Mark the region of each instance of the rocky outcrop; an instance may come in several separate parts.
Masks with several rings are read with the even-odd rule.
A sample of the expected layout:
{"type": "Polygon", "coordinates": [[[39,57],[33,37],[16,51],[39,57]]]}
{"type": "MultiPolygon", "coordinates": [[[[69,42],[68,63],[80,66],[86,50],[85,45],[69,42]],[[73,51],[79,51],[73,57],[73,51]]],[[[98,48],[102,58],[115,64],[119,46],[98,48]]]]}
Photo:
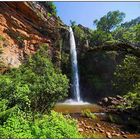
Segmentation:
{"type": "Polygon", "coordinates": [[[99,101],[99,105],[100,105],[108,110],[105,111],[109,112],[107,111],[116,111],[114,112],[118,111],[118,108],[114,108],[114,106],[117,107],[115,106],[122,105],[126,105],[127,104],[127,100],[123,97],[119,95],[116,95],[116,97],[105,97],[100,100],[102,101],[99,101]]]}
{"type": "Polygon", "coordinates": [[[6,67],[8,66],[17,67],[20,65],[22,60],[24,59],[26,55],[34,54],[41,44],[42,45],[47,45],[49,50],[49,55],[56,58],[60,58],[60,48],[58,47],[59,43],[58,41],[60,37],[60,33],[64,26],[60,19],[54,15],[48,12],[46,8],[41,3],[35,2],[0,2],[0,44],[3,53],[0,56],[2,63],[3,61],[6,67]]]}
{"type": "Polygon", "coordinates": [[[88,51],[96,52],[101,51],[118,51],[125,52],[127,54],[131,54],[138,57],[139,59],[140,55],[140,47],[135,45],[129,44],[118,42],[113,42],[115,43],[111,43],[105,44],[101,46],[94,47],[89,49],[88,51]]]}

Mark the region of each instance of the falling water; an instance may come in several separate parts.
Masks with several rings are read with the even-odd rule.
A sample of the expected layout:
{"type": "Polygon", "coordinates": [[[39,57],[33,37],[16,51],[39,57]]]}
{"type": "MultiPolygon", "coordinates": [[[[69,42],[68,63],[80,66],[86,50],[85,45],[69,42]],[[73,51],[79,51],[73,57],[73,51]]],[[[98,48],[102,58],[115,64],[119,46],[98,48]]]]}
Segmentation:
{"type": "Polygon", "coordinates": [[[70,51],[71,57],[72,71],[72,88],[74,96],[74,100],[77,100],[75,101],[80,102],[81,98],[80,97],[79,82],[78,66],[77,61],[77,57],[76,46],[75,42],[74,35],[72,28],[70,26],[69,30],[70,34],[70,51]]]}

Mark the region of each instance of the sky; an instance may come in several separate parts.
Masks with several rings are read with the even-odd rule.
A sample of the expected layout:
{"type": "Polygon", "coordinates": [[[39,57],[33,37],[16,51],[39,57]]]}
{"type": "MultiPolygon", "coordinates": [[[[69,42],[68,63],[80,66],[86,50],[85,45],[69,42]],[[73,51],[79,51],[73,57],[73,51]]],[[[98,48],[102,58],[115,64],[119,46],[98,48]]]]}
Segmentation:
{"type": "Polygon", "coordinates": [[[65,24],[70,25],[70,20],[75,21],[76,21],[77,24],[81,24],[84,26],[88,27],[92,29],[95,29],[95,25],[94,27],[93,22],[95,19],[99,19],[110,11],[113,11],[118,10],[125,13],[126,15],[124,22],[126,21],[130,21],[130,20],[135,18],[139,16],[140,16],[140,2],[54,2],[57,8],[57,14],[62,20],[65,24]]]}

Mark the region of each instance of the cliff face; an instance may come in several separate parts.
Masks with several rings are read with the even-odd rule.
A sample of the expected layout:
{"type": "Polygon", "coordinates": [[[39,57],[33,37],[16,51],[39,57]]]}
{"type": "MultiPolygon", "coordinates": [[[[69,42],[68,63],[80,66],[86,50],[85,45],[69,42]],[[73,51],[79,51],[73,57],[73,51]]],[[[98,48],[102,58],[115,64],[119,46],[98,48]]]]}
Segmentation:
{"type": "Polygon", "coordinates": [[[36,2],[0,2],[0,46],[3,52],[0,57],[2,62],[4,62],[4,65],[7,66],[18,67],[21,63],[21,62],[25,57],[27,55],[34,54],[37,49],[38,49],[40,45],[48,45],[50,55],[53,56],[57,57],[60,48],[56,46],[59,44],[58,41],[60,37],[60,33],[61,27],[63,24],[59,18],[52,14],[47,11],[47,7],[46,9],[43,4],[36,2]],[[54,52],[54,48],[55,46],[55,50],[54,52]]]}

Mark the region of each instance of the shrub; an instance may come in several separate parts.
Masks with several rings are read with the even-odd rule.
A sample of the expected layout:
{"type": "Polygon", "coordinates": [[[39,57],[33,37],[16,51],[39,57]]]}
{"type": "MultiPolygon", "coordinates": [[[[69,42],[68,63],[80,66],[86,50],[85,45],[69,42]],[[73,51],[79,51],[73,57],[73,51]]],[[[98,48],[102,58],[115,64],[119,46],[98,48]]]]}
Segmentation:
{"type": "Polygon", "coordinates": [[[90,113],[92,112],[88,109],[86,109],[81,112],[83,116],[88,117],[94,119],[96,119],[96,115],[94,113],[90,113]]]}
{"type": "Polygon", "coordinates": [[[36,139],[37,138],[77,138],[81,136],[79,135],[76,123],[76,121],[70,118],[68,118],[66,119],[62,114],[54,112],[53,110],[50,115],[45,116],[41,119],[35,121],[35,126],[34,124],[33,131],[36,139]],[[39,131],[36,130],[41,130],[39,131]]]}
{"type": "Polygon", "coordinates": [[[136,83],[134,90],[127,93],[124,97],[126,98],[127,102],[127,104],[123,107],[127,109],[127,108],[131,108],[140,109],[140,81],[137,85],[136,83]]]}
{"type": "Polygon", "coordinates": [[[78,133],[76,125],[76,121],[69,118],[70,119],[67,119],[61,114],[55,112],[51,112],[51,114],[49,115],[42,116],[41,118],[37,117],[34,122],[31,119],[27,118],[24,112],[19,111],[17,112],[12,114],[7,120],[4,124],[5,125],[0,126],[0,137],[3,138],[76,138],[80,137],[79,133],[78,133]]]}
{"type": "Polygon", "coordinates": [[[132,56],[127,55],[122,63],[123,64],[118,65],[116,68],[114,75],[115,77],[114,82],[114,86],[118,91],[119,92],[121,93],[119,94],[126,94],[130,91],[133,91],[135,89],[135,85],[140,81],[140,62],[139,58],[132,56]]]}
{"type": "Polygon", "coordinates": [[[44,112],[45,111],[49,112],[56,102],[63,99],[63,98],[67,96],[68,88],[68,82],[69,82],[66,76],[61,74],[60,70],[54,67],[47,55],[47,51],[45,48],[41,48],[35,55],[31,57],[22,65],[17,69],[13,69],[8,73],[5,75],[0,75],[0,98],[9,100],[9,107],[13,107],[17,104],[21,109],[25,110],[29,110],[30,108],[34,111],[44,112]]]}
{"type": "Polygon", "coordinates": [[[6,121],[5,123],[4,121],[4,124],[0,126],[0,138],[33,138],[33,135],[31,133],[31,126],[30,126],[31,124],[29,120],[25,119],[25,115],[24,113],[20,111],[20,113],[17,109],[17,111],[14,111],[6,121]]]}

